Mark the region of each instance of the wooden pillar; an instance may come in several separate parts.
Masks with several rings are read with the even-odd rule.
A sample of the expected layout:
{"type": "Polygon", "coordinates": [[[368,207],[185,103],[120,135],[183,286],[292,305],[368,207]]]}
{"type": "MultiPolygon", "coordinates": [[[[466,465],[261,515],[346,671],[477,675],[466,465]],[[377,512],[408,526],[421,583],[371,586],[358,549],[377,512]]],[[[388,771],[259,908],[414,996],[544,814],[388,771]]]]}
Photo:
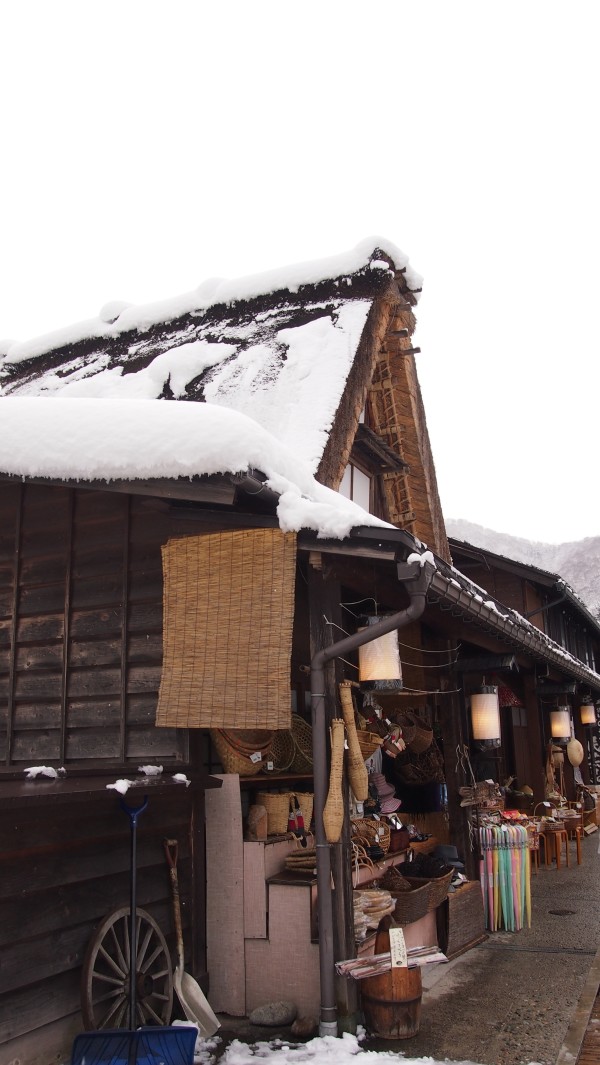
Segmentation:
{"type": "Polygon", "coordinates": [[[535,690],[536,682],[535,673],[524,676],[524,691],[527,722],[527,738],[530,762],[531,778],[529,783],[534,793],[534,806],[545,799],[545,762],[546,758],[545,745],[545,740],[538,697],[535,690]]]}
{"type": "MultiPolygon", "coordinates": [[[[469,810],[460,806],[461,798],[459,788],[471,785],[471,780],[466,778],[459,754],[468,743],[463,724],[463,697],[461,692],[450,691],[444,698],[441,706],[443,717],[442,722],[444,758],[446,777],[450,840],[463,858],[465,866],[465,873],[471,880],[478,877],[478,860],[472,849],[469,828],[469,810]]],[[[460,688],[461,685],[457,674],[452,674],[450,688],[460,688]]]]}

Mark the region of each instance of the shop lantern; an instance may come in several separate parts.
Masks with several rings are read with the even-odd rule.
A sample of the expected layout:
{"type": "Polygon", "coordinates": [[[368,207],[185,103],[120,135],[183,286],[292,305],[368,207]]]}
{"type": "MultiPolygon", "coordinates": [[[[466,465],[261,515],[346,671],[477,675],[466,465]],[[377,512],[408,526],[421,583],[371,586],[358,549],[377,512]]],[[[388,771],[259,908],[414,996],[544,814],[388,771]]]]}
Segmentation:
{"type": "Polygon", "coordinates": [[[470,698],[471,721],[473,740],[484,747],[499,747],[501,743],[500,712],[499,704],[498,689],[496,685],[483,685],[479,691],[473,693],[470,698]]]}
{"type": "Polygon", "coordinates": [[[550,712],[550,718],[551,736],[554,743],[562,745],[566,745],[571,737],[571,715],[569,706],[560,706],[550,712]]]}
{"type": "Polygon", "coordinates": [[[579,709],[580,713],[580,720],[582,725],[595,726],[597,722],[595,707],[590,698],[586,697],[579,709]]]}
{"type": "MultiPolygon", "coordinates": [[[[360,687],[366,691],[390,691],[402,689],[403,686],[397,628],[388,633],[358,648],[360,687]]],[[[370,616],[364,619],[366,624],[360,627],[358,631],[362,631],[384,619],[383,616],[370,616]]]]}

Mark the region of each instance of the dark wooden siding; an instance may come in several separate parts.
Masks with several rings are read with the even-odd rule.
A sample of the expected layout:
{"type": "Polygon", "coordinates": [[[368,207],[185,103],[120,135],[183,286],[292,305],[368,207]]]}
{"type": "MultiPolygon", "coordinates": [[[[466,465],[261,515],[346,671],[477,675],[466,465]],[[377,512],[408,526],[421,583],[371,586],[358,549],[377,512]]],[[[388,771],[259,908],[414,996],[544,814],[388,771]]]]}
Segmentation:
{"type": "MultiPolygon", "coordinates": [[[[70,1017],[76,1030],[83,1029],[80,1013],[81,965],[94,929],[111,910],[130,904],[130,824],[114,792],[100,791],[96,798],[83,800],[77,795],[69,803],[29,803],[28,807],[5,809],[0,826],[0,1061],[13,1060],[11,1041],[27,1039],[17,1046],[23,1062],[42,1060],[47,1026],[60,1020],[68,1031],[70,1017]]],[[[179,874],[188,968],[195,959],[198,975],[203,975],[203,933],[193,941],[189,929],[204,927],[198,915],[204,892],[193,890],[193,854],[203,853],[203,800],[200,793],[193,794],[184,787],[175,786],[167,792],[150,794],[148,809],[139,817],[137,853],[137,902],[156,919],[170,947],[173,960],[176,956],[170,894],[170,883],[162,842],[166,835],[179,841],[179,874]]]]}
{"type": "Polygon", "coordinates": [[[186,733],[153,727],[162,661],[162,575],[160,547],[169,535],[168,524],[145,512],[141,501],[118,493],[11,484],[0,487],[0,759],[5,768],[36,764],[121,763],[143,759],[181,762],[187,759],[186,733]]]}

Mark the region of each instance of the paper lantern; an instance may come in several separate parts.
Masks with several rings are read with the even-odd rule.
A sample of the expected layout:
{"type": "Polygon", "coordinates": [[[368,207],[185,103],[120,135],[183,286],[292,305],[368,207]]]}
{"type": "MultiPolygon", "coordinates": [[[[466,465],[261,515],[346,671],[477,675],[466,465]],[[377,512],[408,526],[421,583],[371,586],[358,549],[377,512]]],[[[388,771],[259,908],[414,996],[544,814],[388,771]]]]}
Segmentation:
{"type": "Polygon", "coordinates": [[[569,740],[571,735],[571,723],[570,708],[567,706],[562,706],[555,709],[550,712],[550,717],[551,735],[553,740],[558,743],[562,742],[566,744],[569,740]]]}
{"type": "Polygon", "coordinates": [[[470,700],[472,733],[474,740],[492,746],[499,746],[501,734],[498,690],[496,686],[489,685],[482,687],[480,691],[473,693],[470,700]]]}
{"type": "MultiPolygon", "coordinates": [[[[401,689],[403,685],[398,640],[398,631],[394,630],[363,645],[358,648],[359,666],[359,680],[361,687],[365,690],[377,690],[381,691],[401,689]]],[[[367,625],[360,627],[358,631],[362,632],[383,619],[377,616],[367,618],[367,625]]]]}

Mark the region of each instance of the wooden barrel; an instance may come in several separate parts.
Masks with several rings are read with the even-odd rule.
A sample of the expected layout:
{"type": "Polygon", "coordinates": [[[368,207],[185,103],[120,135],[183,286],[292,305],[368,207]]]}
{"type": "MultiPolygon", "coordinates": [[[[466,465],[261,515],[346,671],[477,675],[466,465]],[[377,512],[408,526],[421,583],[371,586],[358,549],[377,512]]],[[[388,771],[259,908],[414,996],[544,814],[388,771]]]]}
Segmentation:
{"type": "MultiPolygon", "coordinates": [[[[360,981],[362,1006],[366,1028],[373,1035],[386,1039],[406,1039],[415,1035],[419,1032],[422,995],[422,984],[420,967],[410,968],[396,968],[376,976],[368,977],[360,981]]],[[[387,952],[390,948],[388,926],[389,918],[385,918],[380,925],[376,936],[375,949],[376,954],[387,952]]]]}

